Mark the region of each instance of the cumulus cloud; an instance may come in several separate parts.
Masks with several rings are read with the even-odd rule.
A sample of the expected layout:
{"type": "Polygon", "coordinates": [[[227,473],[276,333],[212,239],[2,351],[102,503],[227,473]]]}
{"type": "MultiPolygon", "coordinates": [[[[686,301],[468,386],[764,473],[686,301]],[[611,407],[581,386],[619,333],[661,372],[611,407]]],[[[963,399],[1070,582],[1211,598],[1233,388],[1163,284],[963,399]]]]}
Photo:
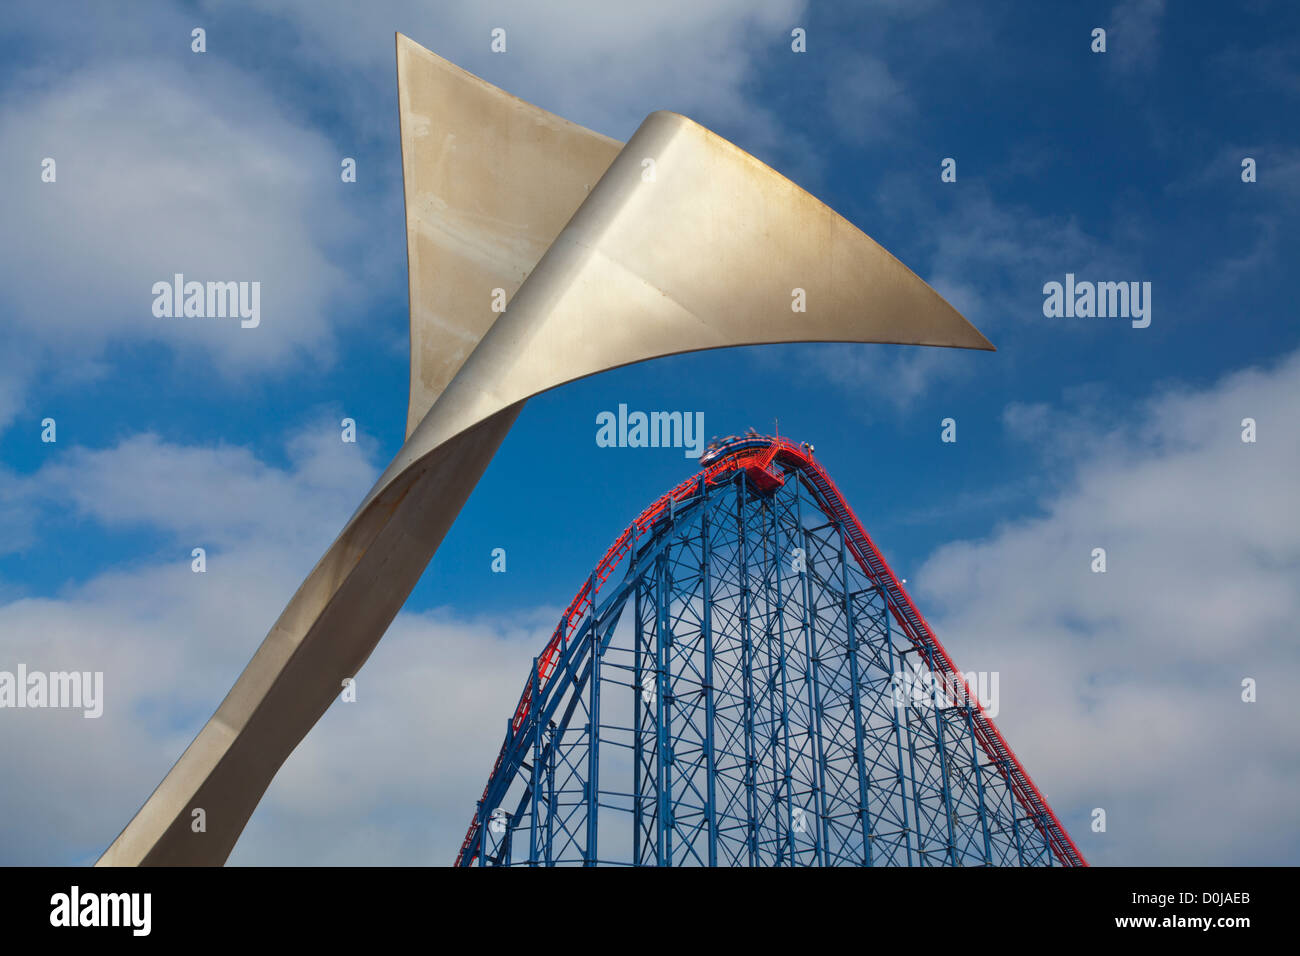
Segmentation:
{"type": "Polygon", "coordinates": [[[1272,367],[1233,374],[1208,390],[1159,393],[1127,420],[1092,432],[1068,409],[1023,406],[1007,415],[1018,435],[1049,446],[1049,461],[1062,471],[1062,489],[1041,502],[1040,516],[1006,525],[984,540],[954,543],[938,550],[912,579],[934,626],[962,668],[1001,671],[1002,730],[1086,850],[1099,864],[1294,863],[1299,852],[1294,825],[1294,794],[1300,774],[1300,745],[1294,732],[1299,714],[1284,677],[1300,666],[1300,649],[1291,636],[1300,608],[1300,520],[1294,505],[1294,477],[1300,470],[1300,449],[1293,427],[1300,412],[1300,354],[1292,354],[1272,367]],[[1107,810],[1107,833],[1090,833],[1091,809],[1107,810]],[[1241,702],[1244,678],[1258,681],[1258,703],[1241,702]],[[1243,417],[1258,422],[1258,442],[1241,441],[1243,417]],[[1107,572],[1091,571],[1093,548],[1106,549],[1107,572]]]}
{"type": "Polygon", "coordinates": [[[764,49],[788,48],[790,29],[798,24],[806,6],[804,0],[724,0],[707,4],[678,0],[649,4],[615,5],[579,0],[561,0],[549,4],[513,3],[489,5],[463,0],[432,6],[419,0],[381,0],[361,8],[314,3],[309,0],[270,0],[261,7],[295,25],[303,39],[297,55],[391,81],[394,30],[400,31],[442,56],[543,107],[614,136],[626,139],[650,110],[665,109],[729,117],[743,104],[745,113],[758,113],[753,122],[766,122],[766,112],[745,98],[754,60],[764,49]],[[491,52],[492,30],[506,30],[506,52],[491,52]]]}
{"type": "Polygon", "coordinates": [[[294,753],[271,786],[229,862],[238,865],[449,865],[458,851],[528,673],[530,663],[549,637],[560,615],[560,608],[540,608],[516,616],[468,618],[447,611],[400,615],[356,681],[357,702],[334,705],[294,753]]]}
{"type": "Polygon", "coordinates": [[[84,720],[78,711],[6,710],[0,722],[0,744],[15,770],[0,788],[6,862],[76,862],[116,834],[220,701],[285,603],[378,472],[354,446],[307,431],[289,437],[287,466],[266,465],[246,449],[181,446],[145,434],[102,450],[70,449],[64,462],[48,464],[27,478],[8,476],[6,511],[75,546],[93,538],[96,528],[138,528],[155,533],[161,542],[156,551],[47,596],[20,595],[0,606],[0,669],[103,671],[106,697],[102,718],[84,720]],[[189,554],[195,545],[209,549],[205,574],[191,572],[189,554]],[[82,522],[69,530],[65,520],[82,522]]]}
{"type": "Polygon", "coordinates": [[[153,342],[196,352],[225,371],[264,370],[300,358],[329,359],[334,344],[334,306],[358,292],[348,271],[333,260],[359,225],[340,198],[337,151],[323,136],[283,113],[256,84],[214,59],[189,72],[167,62],[92,65],[21,96],[11,95],[0,115],[0,175],[6,183],[6,214],[24,228],[6,231],[0,241],[0,292],[14,332],[63,366],[96,357],[110,343],[153,342]],[[261,282],[261,325],[246,330],[232,319],[158,318],[153,313],[153,283],[170,282],[176,272],[194,280],[261,282]],[[55,161],[55,182],[41,181],[41,163],[47,157],[55,161]]]}
{"type": "MultiPolygon", "coordinates": [[[[1027,406],[1007,413],[1016,436],[1044,447],[1044,465],[1062,472],[1035,517],[1004,526],[987,538],[943,546],[909,580],[960,667],[1001,672],[1000,726],[1092,859],[1097,863],[1294,862],[1291,796],[1300,764],[1294,699],[1281,682],[1300,662],[1289,627],[1300,613],[1300,524],[1291,505],[1300,452],[1289,425],[1300,412],[1300,354],[1273,366],[1232,375],[1208,390],[1162,392],[1126,419],[1084,435],[1070,408],[1027,406]],[[1088,831],[1093,807],[1108,811],[1107,833],[1088,831]],[[1241,679],[1258,680],[1259,702],[1241,702],[1241,679]],[[1243,417],[1257,419],[1259,442],[1240,441],[1243,417]],[[1090,572],[1093,547],[1107,549],[1107,573],[1090,572]]],[[[186,553],[109,571],[53,597],[13,599],[0,606],[0,666],[105,671],[105,716],[93,721],[65,711],[10,711],[0,723],[0,743],[16,771],[0,789],[5,862],[89,862],[125,823],[206,720],[334,529],[377,470],[350,446],[301,433],[287,442],[289,465],[272,466],[245,449],[195,449],[137,435],[106,451],[78,451],[79,467],[51,464],[36,474],[89,520],[151,525],[172,539],[207,538],[221,544],[205,575],[190,572],[186,553]],[[213,507],[190,509],[162,487],[174,482],[213,507]]],[[[358,702],[335,705],[287,762],[258,809],[232,863],[446,863],[454,855],[528,666],[557,620],[557,607],[506,617],[402,613],[358,679],[358,702]]]]}
{"type": "MultiPolygon", "coordinates": [[[[0,739],[9,770],[0,786],[0,863],[91,863],[138,808],[218,705],[284,605],[379,471],[357,446],[343,444],[334,430],[310,430],[288,436],[285,465],[270,464],[246,448],[182,446],[141,434],[102,450],[72,449],[65,460],[18,480],[24,513],[46,519],[64,509],[92,526],[148,528],[162,537],[162,553],[108,570],[50,597],[20,596],[0,604],[0,669],[103,671],[104,716],[91,720],[72,710],[4,710],[0,739]],[[209,547],[205,574],[190,569],[190,545],[209,547]]],[[[292,756],[266,797],[234,862],[319,863],[447,862],[451,860],[532,657],[555,625],[558,608],[503,619],[467,619],[450,612],[401,615],[358,679],[358,702],[337,705],[292,756]]]]}
{"type": "MultiPolygon", "coordinates": [[[[0,606],[0,669],[103,671],[104,716],[91,720],[72,710],[5,710],[0,732],[8,772],[0,790],[0,862],[8,866],[92,863],[141,805],[213,712],[296,585],[274,557],[235,553],[213,563],[207,575],[192,574],[186,564],[156,565],[102,577],[58,599],[20,600],[0,606]]],[[[336,703],[285,763],[253,817],[230,863],[278,865],[425,865],[452,862],[533,657],[555,625],[558,608],[505,620],[466,620],[450,612],[401,614],[356,680],[357,702],[336,703]]]]}
{"type": "Polygon", "coordinates": [[[57,4],[20,9],[5,25],[11,40],[32,54],[6,85],[0,120],[0,172],[8,221],[24,224],[0,236],[0,303],[11,342],[20,344],[25,366],[0,356],[0,427],[15,418],[39,372],[46,388],[97,371],[107,350],[117,345],[160,344],[188,361],[212,365],[228,376],[263,375],[330,361],[351,320],[404,286],[400,215],[388,232],[362,222],[339,182],[340,157],[373,148],[392,160],[365,170],[385,212],[400,213],[392,34],[400,29],[450,59],[545,107],[610,134],[626,138],[652,109],[671,108],[721,126],[750,149],[795,168],[810,168],[811,149],[782,132],[777,118],[750,98],[756,59],[771,48],[782,48],[805,7],[803,0],[702,4],[679,1],[622,7],[577,2],[495,5],[387,0],[361,7],[271,0],[243,5],[202,4],[198,11],[160,2],[147,15],[129,18],[57,4]],[[234,320],[155,318],[152,286],[179,273],[198,281],[260,281],[262,325],[242,330],[234,320]],[[197,22],[207,26],[208,53],[189,53],[189,28],[197,22]],[[490,53],[490,30],[507,29],[507,54],[490,53]],[[41,161],[57,162],[57,182],[40,181],[41,161]],[[251,33],[250,16],[267,28],[251,33]]]}

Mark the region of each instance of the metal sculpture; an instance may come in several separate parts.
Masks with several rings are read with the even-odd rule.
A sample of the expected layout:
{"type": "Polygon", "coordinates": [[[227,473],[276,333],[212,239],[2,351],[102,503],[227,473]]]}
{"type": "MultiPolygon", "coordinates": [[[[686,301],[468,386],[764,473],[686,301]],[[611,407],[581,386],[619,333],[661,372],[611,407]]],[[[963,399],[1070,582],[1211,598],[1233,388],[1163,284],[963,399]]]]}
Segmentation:
{"type": "Polygon", "coordinates": [[[406,443],[289,603],[221,705],[148,800],[100,859],[99,865],[222,864],[279,767],[364,663],[402,605],[529,397],[578,378],[664,355],[733,345],[811,341],[873,342],[992,349],[986,339],[923,281],[841,216],[742,150],[681,115],[655,111],[625,146],[517,99],[397,35],[397,66],[409,263],[411,374],[406,443]],[[190,826],[194,809],[207,815],[204,833],[190,826]],[[806,311],[792,312],[793,290],[801,290],[806,311]],[[502,314],[492,308],[504,295],[510,303],[502,314]],[[643,176],[647,158],[654,162],[654,179],[643,176]]]}

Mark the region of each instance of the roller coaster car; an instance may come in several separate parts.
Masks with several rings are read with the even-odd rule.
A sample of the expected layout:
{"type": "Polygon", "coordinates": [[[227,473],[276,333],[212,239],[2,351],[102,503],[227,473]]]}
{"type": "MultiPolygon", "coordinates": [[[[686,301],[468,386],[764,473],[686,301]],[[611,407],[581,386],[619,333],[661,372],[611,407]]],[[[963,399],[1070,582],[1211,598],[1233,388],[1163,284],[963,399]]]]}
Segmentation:
{"type": "Polygon", "coordinates": [[[751,429],[752,434],[740,435],[730,435],[721,439],[715,438],[709,443],[699,461],[701,465],[706,466],[719,459],[731,445],[746,438],[754,437],[758,434],[751,429]]]}

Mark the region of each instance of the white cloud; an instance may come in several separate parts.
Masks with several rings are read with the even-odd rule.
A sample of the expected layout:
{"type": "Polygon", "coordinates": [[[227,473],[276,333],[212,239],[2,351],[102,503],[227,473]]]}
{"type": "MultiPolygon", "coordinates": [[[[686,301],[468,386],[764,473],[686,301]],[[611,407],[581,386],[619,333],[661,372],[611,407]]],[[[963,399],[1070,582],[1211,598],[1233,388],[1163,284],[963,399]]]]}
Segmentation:
{"type": "MultiPolygon", "coordinates": [[[[1041,502],[1041,516],[1006,526],[987,539],[944,546],[910,578],[922,604],[961,668],[1001,672],[1000,726],[1092,859],[1097,863],[1285,862],[1296,847],[1292,804],[1300,763],[1294,699],[1284,681],[1300,662],[1291,631],[1300,611],[1300,525],[1292,501],[1300,454],[1290,423],[1300,416],[1300,354],[1271,369],[1240,373],[1205,391],[1166,392],[1132,414],[1131,421],[1076,439],[1062,435],[1051,467],[1067,469],[1064,489],[1041,502]],[[1088,813],[1095,805],[1108,809],[1108,834],[1089,834],[1088,813]],[[1240,680],[1259,680],[1259,703],[1240,703],[1240,680]],[[1107,574],[1089,572],[1091,548],[1108,549],[1107,574]],[[1259,443],[1240,442],[1240,419],[1259,421],[1259,443]]],[[[0,743],[11,770],[0,787],[0,832],[7,862],[88,862],[118,832],[205,721],[376,470],[332,435],[291,438],[288,466],[275,468],[244,449],[185,449],[144,435],[42,470],[34,478],[96,523],[145,524],[177,540],[201,536],[221,544],[205,575],[191,574],[183,548],[174,559],[118,568],[52,597],[16,599],[0,606],[0,666],[105,671],[105,716],[91,721],[69,712],[9,711],[0,722],[0,743]]],[[[232,858],[233,863],[446,863],[453,857],[531,660],[555,624],[558,608],[505,618],[402,613],[359,676],[357,703],[337,703],[281,769],[232,858]]],[[[1010,415],[1025,440],[1051,442],[1051,410],[1029,408],[1010,415]]]]}
{"type": "MultiPolygon", "coordinates": [[[[961,668],[1002,672],[1000,727],[1083,847],[1098,863],[1155,864],[1294,862],[1300,839],[1295,827],[1294,794],[1300,779],[1300,744],[1294,732],[1300,713],[1285,677],[1300,666],[1300,648],[1292,637],[1300,609],[1300,514],[1295,507],[1294,477],[1300,470],[1294,423],[1300,415],[1300,353],[1270,368],[1234,374],[1207,391],[1166,392],[1133,412],[1130,422],[1093,434],[1063,411],[1056,441],[1076,450],[1069,460],[1066,488],[1042,503],[1042,516],[1010,524],[984,540],[944,546],[914,575],[923,607],[961,668]],[[1096,836],[1087,831],[1093,806],[1108,810],[1109,832],[1096,836]],[[1241,703],[1241,679],[1259,681],[1259,702],[1241,703]],[[1257,418],[1259,442],[1242,443],[1240,421],[1257,418]],[[1107,549],[1107,573],[1090,571],[1092,548],[1107,549]]],[[[1020,408],[1010,416],[1022,435],[1050,442],[1051,415],[1041,409],[1020,408]]]]}
{"type": "Polygon", "coordinates": [[[867,54],[859,54],[832,70],[827,84],[827,104],[831,117],[842,137],[855,144],[878,144],[890,140],[899,123],[911,116],[915,108],[911,98],[883,60],[867,54]]]}
{"type": "Polygon", "coordinates": [[[20,354],[11,357],[8,363],[0,366],[0,431],[17,418],[26,406],[26,395],[32,376],[30,357],[20,354]]]}
{"type": "Polygon", "coordinates": [[[337,148],[276,106],[259,87],[213,57],[188,71],[168,61],[96,64],[49,78],[50,84],[10,93],[0,118],[0,177],[6,184],[6,219],[24,224],[0,238],[0,292],[12,336],[24,343],[24,355],[62,372],[92,363],[113,343],[157,342],[227,373],[262,372],[304,360],[328,361],[333,353],[336,325],[366,290],[358,288],[355,269],[337,257],[355,247],[359,224],[344,202],[337,148]],[[196,280],[261,282],[261,325],[247,330],[231,319],[174,319],[154,317],[152,285],[179,273],[196,280]],[[57,181],[41,182],[42,159],[55,159],[57,181]]]}
{"type": "MultiPolygon", "coordinates": [[[[0,669],[103,671],[104,716],[85,720],[78,711],[6,709],[0,716],[0,748],[7,760],[0,795],[0,858],[7,863],[90,863],[132,816],[224,696],[280,611],[378,473],[362,452],[327,428],[300,432],[286,441],[287,466],[270,465],[245,448],[180,446],[141,434],[104,450],[77,449],[19,482],[23,508],[42,522],[65,510],[101,526],[150,528],[176,544],[174,557],[127,562],[50,597],[20,597],[0,604],[0,669]],[[190,545],[209,546],[207,572],[190,571],[190,545]]],[[[558,608],[504,619],[463,620],[450,614],[401,614],[359,678],[357,703],[337,704],[292,756],[264,799],[234,862],[450,862],[528,667],[558,618],[558,608]]]]}
{"type": "Polygon", "coordinates": [[[449,865],[456,855],[526,679],[529,665],[555,627],[560,608],[545,608],[512,618],[460,619],[448,613],[400,615],[358,678],[356,703],[336,703],[294,753],[268,791],[231,858],[231,864],[449,865]]]}
{"type": "MultiPolygon", "coordinates": [[[[390,168],[373,173],[386,210],[398,212],[393,33],[400,29],[437,52],[536,103],[610,134],[626,138],[653,109],[676,109],[726,126],[747,147],[797,170],[815,169],[812,150],[783,134],[777,117],[750,100],[757,56],[788,43],[789,28],[803,16],[804,0],[699,4],[686,0],[622,7],[577,2],[495,5],[389,0],[360,7],[275,0],[245,5],[206,4],[197,15],[178,4],[159,4],[145,16],[125,17],[53,6],[20,10],[10,25],[15,41],[38,53],[8,85],[0,118],[0,181],[6,182],[6,217],[24,226],[0,239],[0,301],[8,334],[39,367],[44,392],[102,368],[101,359],[114,344],[162,343],[187,362],[213,366],[230,376],[277,374],[332,360],[341,328],[375,301],[374,289],[401,296],[401,218],[381,234],[357,216],[338,177],[340,156],[379,144],[392,149],[390,168]],[[260,281],[262,326],[243,330],[232,320],[154,318],[151,287],[178,272],[194,279],[260,281]],[[195,56],[187,50],[192,22],[207,24],[209,53],[195,56]],[[494,26],[508,29],[508,54],[493,55],[487,45],[494,26]],[[246,53],[266,45],[257,68],[235,58],[232,35],[246,53]],[[272,18],[264,34],[248,34],[250,8],[272,18]],[[40,162],[49,156],[59,164],[56,184],[40,182],[40,162]],[[331,143],[322,122],[346,135],[347,144],[331,143]]],[[[25,405],[35,373],[0,356],[0,428],[25,405]]]]}
{"type": "MultiPolygon", "coordinates": [[[[108,574],[59,599],[21,600],[0,606],[0,669],[104,671],[104,716],[85,720],[79,711],[5,710],[0,721],[0,749],[5,753],[6,775],[0,786],[0,862],[46,865],[93,862],[149,795],[219,703],[298,582],[276,556],[234,552],[199,576],[179,562],[108,574]]],[[[230,862],[275,865],[448,864],[454,856],[527,673],[528,663],[554,627],[559,609],[549,609],[510,621],[467,621],[448,614],[401,614],[359,676],[356,703],[337,702],[289,758],[256,811],[230,862]]]]}
{"type": "Polygon", "coordinates": [[[72,447],[29,476],[7,475],[0,496],[0,527],[5,532],[0,552],[25,550],[40,526],[61,518],[91,519],[106,530],[147,528],[162,530],[187,553],[192,545],[215,549],[237,549],[261,541],[274,541],[279,553],[295,555],[298,560],[314,561],[329,542],[328,532],[338,531],[376,477],[377,470],[365,456],[374,446],[364,435],[356,445],[341,442],[335,416],[317,415],[312,427],[291,437],[287,443],[288,468],[265,464],[245,446],[187,446],[166,442],[152,434],[136,434],[107,449],[72,447]]]}
{"type": "Polygon", "coordinates": [[[399,31],[444,57],[531,102],[619,138],[627,138],[648,112],[659,109],[726,115],[742,106],[747,113],[757,108],[744,97],[756,54],[766,49],[788,49],[790,28],[800,24],[805,0],[725,0],[709,3],[675,0],[646,4],[609,4],[578,0],[561,0],[543,5],[524,2],[487,5],[467,0],[431,5],[420,0],[383,0],[360,7],[324,5],[307,0],[269,0],[260,7],[296,25],[304,40],[297,54],[323,64],[342,65],[391,83],[394,31],[399,31]],[[506,29],[507,51],[499,55],[490,51],[491,30],[506,29]]]}
{"type": "Polygon", "coordinates": [[[942,348],[845,344],[813,344],[796,346],[781,355],[765,350],[755,351],[754,359],[765,366],[803,364],[814,367],[826,383],[855,396],[865,394],[871,396],[871,401],[852,401],[853,414],[869,422],[874,416],[872,409],[883,403],[895,410],[907,410],[939,382],[959,380],[971,374],[975,363],[988,360],[986,353],[942,348]]]}
{"type": "Polygon", "coordinates": [[[321,543],[319,525],[338,529],[375,478],[375,470],[356,448],[341,441],[332,419],[288,441],[289,468],[282,469],[260,461],[248,448],[221,445],[210,447],[173,445],[148,434],[130,437],[111,449],[96,451],[77,449],[30,480],[49,499],[58,498],[107,527],[146,523],[221,547],[234,547],[260,539],[275,541],[281,549],[302,538],[304,529],[312,529],[300,548],[309,549],[321,543]]]}
{"type": "Polygon", "coordinates": [[[1110,16],[1110,27],[1107,31],[1107,54],[1113,56],[1121,69],[1126,71],[1153,65],[1158,51],[1158,34],[1165,7],[1165,0],[1124,0],[1113,9],[1110,16]]]}

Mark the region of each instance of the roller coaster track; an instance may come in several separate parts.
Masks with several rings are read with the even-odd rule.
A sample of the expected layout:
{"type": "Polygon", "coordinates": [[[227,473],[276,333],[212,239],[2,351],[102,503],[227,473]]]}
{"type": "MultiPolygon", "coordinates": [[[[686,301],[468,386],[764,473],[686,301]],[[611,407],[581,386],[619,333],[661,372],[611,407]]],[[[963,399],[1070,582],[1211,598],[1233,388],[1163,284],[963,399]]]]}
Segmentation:
{"type": "MultiPolygon", "coordinates": [[[[824,468],[814,458],[810,447],[776,436],[751,435],[729,440],[705,456],[706,467],[654,501],[616,539],[566,609],[528,679],[512,717],[509,734],[498,755],[483,794],[483,802],[520,741],[516,740],[533,706],[534,696],[546,690],[572,637],[585,618],[594,614],[598,593],[624,560],[663,517],[693,499],[705,485],[718,485],[743,470],[754,487],[778,485],[795,475],[814,497],[822,511],[843,529],[847,546],[865,575],[887,595],[889,612],[913,647],[928,663],[952,706],[969,707],[976,741],[1061,865],[1075,867],[1087,866],[1086,860],[970,687],[824,468]]],[[[456,866],[473,865],[477,858],[482,816],[474,816],[456,859],[456,866]]]]}

